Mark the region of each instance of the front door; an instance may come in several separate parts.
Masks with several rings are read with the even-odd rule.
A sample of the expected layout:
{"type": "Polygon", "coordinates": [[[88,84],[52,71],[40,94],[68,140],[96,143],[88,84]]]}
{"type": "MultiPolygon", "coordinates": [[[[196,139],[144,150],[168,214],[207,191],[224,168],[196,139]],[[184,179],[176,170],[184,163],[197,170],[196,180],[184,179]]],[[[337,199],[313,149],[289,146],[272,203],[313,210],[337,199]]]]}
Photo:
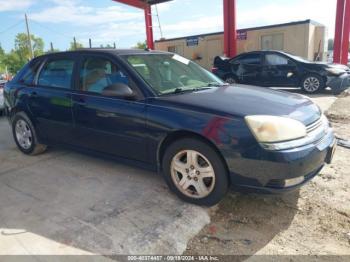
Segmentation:
{"type": "Polygon", "coordinates": [[[121,69],[117,63],[103,56],[97,55],[87,55],[81,58],[79,87],[73,95],[73,110],[76,129],[75,135],[76,139],[80,146],[102,152],[139,161],[147,161],[145,130],[146,126],[145,115],[145,106],[141,95],[134,83],[121,69]],[[137,94],[137,98],[133,100],[129,100],[115,97],[109,97],[103,94],[103,90],[108,86],[120,83],[128,85],[137,94]]]}
{"type": "Polygon", "coordinates": [[[271,86],[279,87],[280,86],[284,87],[285,86],[298,86],[298,73],[296,64],[288,58],[280,54],[273,53],[265,54],[265,59],[263,68],[263,72],[262,74],[266,85],[271,86]]]}
{"type": "Polygon", "coordinates": [[[42,132],[49,141],[71,143],[73,122],[72,113],[72,106],[71,95],[74,83],[73,78],[75,63],[74,55],[69,57],[62,55],[57,55],[46,60],[39,73],[36,80],[34,81],[34,85],[30,87],[28,102],[29,109],[34,117],[38,130],[42,132]]]}
{"type": "Polygon", "coordinates": [[[235,75],[236,76],[238,81],[243,84],[247,84],[262,85],[261,73],[262,69],[262,63],[261,54],[259,53],[251,53],[240,56],[238,59],[235,59],[231,60],[230,65],[231,63],[231,70],[235,75]]]}
{"type": "MultiPolygon", "coordinates": [[[[209,70],[213,67],[214,63],[215,57],[222,55],[222,52],[219,50],[222,50],[222,41],[217,39],[213,39],[215,40],[208,40],[207,43],[207,58],[206,65],[204,60],[202,64],[200,63],[200,64],[209,70]]],[[[201,62],[201,61],[202,60],[198,61],[201,62]]]]}

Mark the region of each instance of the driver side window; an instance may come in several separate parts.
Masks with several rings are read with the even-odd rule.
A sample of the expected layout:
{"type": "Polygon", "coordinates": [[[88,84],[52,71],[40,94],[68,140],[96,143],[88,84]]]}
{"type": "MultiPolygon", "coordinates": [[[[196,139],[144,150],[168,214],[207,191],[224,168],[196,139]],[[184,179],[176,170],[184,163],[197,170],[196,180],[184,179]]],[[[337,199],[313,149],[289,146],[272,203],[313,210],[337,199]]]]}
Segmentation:
{"type": "Polygon", "coordinates": [[[84,60],[80,72],[80,89],[84,91],[93,92],[93,93],[102,94],[103,90],[109,86],[115,84],[124,84],[129,85],[129,79],[117,66],[107,59],[98,57],[89,57],[84,60]]]}

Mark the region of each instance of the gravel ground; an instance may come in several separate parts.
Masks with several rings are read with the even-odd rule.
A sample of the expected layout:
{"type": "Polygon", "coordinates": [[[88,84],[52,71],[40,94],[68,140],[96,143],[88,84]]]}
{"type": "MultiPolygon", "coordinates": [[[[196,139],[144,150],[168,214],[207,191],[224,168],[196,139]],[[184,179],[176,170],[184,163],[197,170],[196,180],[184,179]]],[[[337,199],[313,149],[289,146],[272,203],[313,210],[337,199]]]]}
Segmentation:
{"type": "MultiPolygon", "coordinates": [[[[350,166],[350,150],[338,147],[332,164],[325,167],[318,176],[298,191],[284,195],[265,195],[230,193],[219,206],[211,210],[211,223],[204,228],[198,235],[189,242],[186,254],[197,255],[209,254],[214,255],[317,255],[350,255],[350,178],[349,174],[350,166]]],[[[350,139],[350,121],[346,121],[342,118],[339,119],[333,116],[332,119],[336,119],[333,125],[337,135],[350,139]]],[[[331,106],[329,100],[324,97],[317,97],[313,100],[326,110],[322,105],[331,106]]],[[[334,106],[340,101],[342,108],[350,106],[350,97],[346,97],[347,101],[339,99],[335,102],[334,106]]],[[[328,113],[336,114],[332,106],[328,113]]],[[[334,96],[329,98],[334,101],[334,96]]]]}

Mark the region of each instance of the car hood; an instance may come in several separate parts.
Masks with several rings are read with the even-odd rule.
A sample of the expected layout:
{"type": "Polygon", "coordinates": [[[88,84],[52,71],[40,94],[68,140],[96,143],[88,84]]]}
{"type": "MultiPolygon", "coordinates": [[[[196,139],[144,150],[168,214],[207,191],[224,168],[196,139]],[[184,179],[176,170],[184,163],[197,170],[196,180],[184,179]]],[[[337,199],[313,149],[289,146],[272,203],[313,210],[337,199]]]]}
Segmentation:
{"type": "Polygon", "coordinates": [[[338,69],[349,70],[349,67],[345,65],[341,64],[330,63],[324,62],[315,62],[314,64],[318,65],[325,68],[334,68],[338,69]]]}
{"type": "Polygon", "coordinates": [[[184,93],[158,97],[154,102],[159,103],[163,106],[175,106],[179,108],[184,109],[222,115],[230,117],[238,117],[242,118],[249,115],[262,115],[285,116],[299,121],[307,125],[313,123],[320,117],[321,113],[318,107],[308,98],[302,95],[278,91],[260,87],[241,85],[235,85],[233,86],[225,86],[189,93],[184,93]]]}

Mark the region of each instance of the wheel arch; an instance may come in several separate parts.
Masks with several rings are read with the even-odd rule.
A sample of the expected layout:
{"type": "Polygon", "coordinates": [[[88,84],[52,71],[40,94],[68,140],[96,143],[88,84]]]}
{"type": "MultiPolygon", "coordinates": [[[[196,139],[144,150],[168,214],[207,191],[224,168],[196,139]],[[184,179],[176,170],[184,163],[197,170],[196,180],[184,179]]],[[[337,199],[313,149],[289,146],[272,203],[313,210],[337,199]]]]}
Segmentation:
{"type": "Polygon", "coordinates": [[[21,106],[16,106],[14,107],[9,111],[8,116],[11,122],[12,122],[14,117],[19,113],[22,113],[26,115],[31,121],[34,126],[35,126],[35,122],[32,120],[34,120],[33,117],[29,111],[25,108],[21,106]]]}
{"type": "Polygon", "coordinates": [[[326,85],[327,81],[327,76],[319,73],[317,72],[307,72],[309,71],[305,72],[305,73],[301,75],[299,82],[299,86],[302,87],[304,81],[307,76],[310,76],[315,75],[319,77],[324,81],[324,85],[326,85]]]}
{"type": "Polygon", "coordinates": [[[236,82],[238,82],[238,76],[237,76],[233,73],[231,72],[227,72],[229,73],[224,74],[223,78],[224,82],[227,78],[232,77],[234,79],[235,79],[236,82]]]}
{"type": "Polygon", "coordinates": [[[229,169],[226,161],[219,149],[212,141],[202,135],[199,134],[191,131],[183,130],[178,130],[168,134],[159,144],[157,154],[157,162],[159,171],[162,171],[162,162],[166,148],[176,141],[186,138],[198,139],[200,141],[205,143],[211,147],[218,155],[223,162],[224,165],[228,176],[229,182],[231,185],[231,181],[229,173],[229,169]]]}
{"type": "Polygon", "coordinates": [[[47,143],[47,140],[45,135],[39,130],[37,126],[37,122],[35,121],[35,117],[33,116],[29,110],[24,107],[20,106],[15,106],[17,107],[13,107],[11,111],[8,114],[8,118],[12,126],[12,124],[13,120],[16,115],[20,113],[23,113],[31,122],[31,123],[35,129],[36,135],[37,135],[37,139],[39,143],[47,143]]]}

